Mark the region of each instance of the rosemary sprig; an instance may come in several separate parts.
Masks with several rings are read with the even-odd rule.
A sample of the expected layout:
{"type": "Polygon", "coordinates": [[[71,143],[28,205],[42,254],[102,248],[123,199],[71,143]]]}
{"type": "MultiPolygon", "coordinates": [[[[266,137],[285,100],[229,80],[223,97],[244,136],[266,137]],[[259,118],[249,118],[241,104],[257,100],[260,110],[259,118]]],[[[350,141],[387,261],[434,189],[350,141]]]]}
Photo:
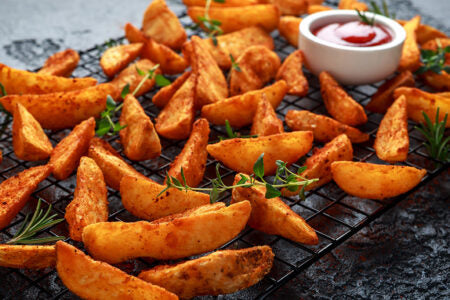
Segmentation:
{"type": "Polygon", "coordinates": [[[238,132],[234,132],[228,120],[225,120],[225,129],[228,136],[229,137],[219,136],[219,139],[220,141],[229,139],[238,138],[254,138],[259,136],[257,135],[242,135],[238,132]]]}
{"type": "MultiPolygon", "coordinates": [[[[12,117],[11,113],[8,112],[0,102],[0,112],[5,114],[5,117],[3,121],[0,125],[0,135],[3,134],[3,133],[10,122],[12,118],[12,117]]],[[[7,95],[6,89],[5,88],[1,82],[0,85],[0,98],[1,98],[7,95]]]]}
{"type": "Polygon", "coordinates": [[[371,26],[374,26],[375,22],[375,13],[372,18],[372,19],[367,18],[366,13],[355,9],[362,23],[364,23],[371,26]]]}
{"type": "Polygon", "coordinates": [[[423,64],[415,73],[419,75],[429,71],[439,74],[444,71],[450,74],[450,66],[446,66],[445,63],[446,59],[445,58],[445,54],[450,52],[450,46],[443,48],[438,38],[436,41],[438,46],[436,50],[431,50],[421,49],[421,61],[423,64]]]}
{"type": "Polygon", "coordinates": [[[448,112],[445,116],[443,120],[439,123],[439,106],[436,112],[435,122],[433,124],[428,116],[423,110],[422,112],[425,122],[420,124],[420,126],[415,126],[415,128],[421,132],[425,137],[427,141],[424,144],[430,156],[438,160],[446,162],[449,161],[449,145],[450,137],[444,137],[445,130],[445,126],[448,118],[448,112]]]}
{"type": "Polygon", "coordinates": [[[231,60],[232,66],[232,68],[239,72],[241,72],[241,69],[238,63],[237,63],[231,53],[230,56],[229,54],[231,60]]]}
{"type": "Polygon", "coordinates": [[[382,15],[395,20],[396,14],[394,13],[391,14],[389,11],[388,6],[385,0],[383,0],[382,3],[383,10],[381,10],[377,3],[374,1],[370,1],[371,8],[370,11],[376,14],[382,15]]]}
{"type": "MultiPolygon", "coordinates": [[[[209,11],[211,3],[211,0],[206,0],[205,8],[205,12],[204,16],[202,16],[198,17],[198,19],[199,23],[193,25],[188,27],[195,30],[200,28],[200,24],[202,25],[208,34],[208,37],[212,39],[214,45],[217,46],[217,40],[216,36],[223,34],[223,31],[220,26],[221,22],[217,20],[211,19],[209,16],[209,11]]],[[[221,3],[225,3],[225,0],[213,0],[214,2],[221,3]]]]}
{"type": "Polygon", "coordinates": [[[65,219],[53,219],[58,215],[56,214],[49,216],[50,211],[52,206],[50,205],[45,213],[43,209],[41,209],[41,199],[39,199],[37,205],[36,209],[33,214],[28,224],[27,222],[30,215],[27,215],[19,230],[16,233],[11,240],[7,241],[6,244],[38,244],[52,242],[65,239],[66,238],[62,236],[58,236],[39,238],[32,238],[36,235],[42,231],[50,227],[63,221],[65,219]]]}

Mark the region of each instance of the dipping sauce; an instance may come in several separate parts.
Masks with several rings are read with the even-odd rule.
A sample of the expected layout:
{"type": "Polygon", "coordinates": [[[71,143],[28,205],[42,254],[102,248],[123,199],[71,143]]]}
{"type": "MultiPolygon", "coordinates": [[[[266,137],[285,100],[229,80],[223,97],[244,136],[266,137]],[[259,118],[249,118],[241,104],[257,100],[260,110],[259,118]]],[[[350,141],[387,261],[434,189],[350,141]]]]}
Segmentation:
{"type": "Polygon", "coordinates": [[[392,35],[388,29],[376,24],[372,26],[359,21],[350,21],[352,22],[340,23],[332,23],[321,27],[311,32],[320,39],[340,45],[356,47],[370,47],[385,44],[392,40],[392,35]]]}

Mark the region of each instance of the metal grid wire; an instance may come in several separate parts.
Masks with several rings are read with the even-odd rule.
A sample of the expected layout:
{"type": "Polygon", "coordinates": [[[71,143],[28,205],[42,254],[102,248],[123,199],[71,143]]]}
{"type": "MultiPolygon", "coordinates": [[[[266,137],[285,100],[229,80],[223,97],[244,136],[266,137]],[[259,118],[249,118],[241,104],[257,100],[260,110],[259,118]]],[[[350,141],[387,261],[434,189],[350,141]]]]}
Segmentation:
{"type": "MultiPolygon", "coordinates": [[[[266,298],[283,285],[357,232],[373,220],[447,168],[449,164],[441,164],[428,157],[421,134],[415,128],[411,121],[408,125],[410,140],[410,149],[407,162],[401,164],[425,169],[429,171],[418,187],[404,195],[383,201],[362,199],[348,195],[340,189],[332,182],[312,191],[306,193],[306,200],[302,201],[297,197],[286,197],[282,198],[294,211],[306,219],[318,234],[320,244],[313,246],[302,245],[278,236],[269,235],[247,228],[220,249],[237,249],[260,245],[270,245],[275,255],[274,264],[270,274],[257,284],[247,289],[221,298],[232,299],[261,299],[266,298]]],[[[77,299],[75,295],[68,291],[57,275],[55,269],[35,270],[23,270],[0,268],[0,299],[77,299]]],[[[72,199],[76,181],[76,174],[63,181],[57,181],[52,176],[43,181],[38,187],[27,205],[15,218],[8,227],[0,231],[0,240],[9,240],[24,219],[26,214],[34,211],[38,198],[43,198],[45,206],[52,205],[52,212],[63,218],[66,206],[72,199]]],[[[127,161],[141,173],[159,182],[163,181],[170,164],[182,149],[185,141],[173,141],[162,138],[163,154],[158,158],[142,162],[127,161]]],[[[318,79],[306,70],[304,70],[310,86],[307,97],[286,96],[276,111],[283,121],[287,110],[307,110],[321,114],[327,114],[321,98],[318,79]]],[[[42,162],[25,162],[18,159],[13,153],[11,131],[9,127],[0,137],[0,142],[3,152],[3,162],[0,166],[0,181],[42,162]]],[[[378,126],[383,116],[368,112],[368,122],[360,129],[370,134],[370,141],[363,144],[354,144],[354,160],[376,163],[384,163],[377,158],[372,146],[378,126]]],[[[77,77],[92,76],[102,82],[107,81],[99,65],[99,59],[104,47],[95,47],[80,53],[80,63],[73,75],[77,77]]],[[[121,203],[119,192],[108,188],[109,210],[109,221],[123,221],[128,222],[138,220],[124,209],[121,203]]],[[[380,84],[362,86],[346,87],[350,95],[364,106],[380,84]]],[[[117,266],[130,274],[137,275],[141,269],[151,268],[159,263],[138,259],[117,266]]],[[[273,34],[276,51],[282,60],[295,49],[277,34],[273,34]]],[[[141,103],[147,114],[153,119],[158,115],[159,110],[152,104],[151,99],[156,89],[140,98],[141,103]]],[[[67,226],[64,222],[45,231],[41,236],[58,235],[69,236],[67,226]]],[[[205,178],[200,186],[209,186],[209,179],[215,178],[215,161],[208,157],[205,178]]],[[[235,172],[223,166],[219,169],[226,184],[232,184],[235,172]]],[[[54,146],[68,134],[68,130],[47,133],[54,146]]],[[[217,141],[219,135],[226,135],[223,127],[211,126],[210,141],[217,141]]],[[[117,150],[122,150],[116,135],[108,140],[117,150]]],[[[185,25],[191,22],[184,12],[180,17],[181,22],[185,25]]],[[[229,201],[231,193],[227,192],[222,196],[221,201],[229,201]]],[[[82,243],[66,240],[83,250],[82,243]]],[[[117,42],[122,43],[125,39],[119,38],[117,42]]]]}

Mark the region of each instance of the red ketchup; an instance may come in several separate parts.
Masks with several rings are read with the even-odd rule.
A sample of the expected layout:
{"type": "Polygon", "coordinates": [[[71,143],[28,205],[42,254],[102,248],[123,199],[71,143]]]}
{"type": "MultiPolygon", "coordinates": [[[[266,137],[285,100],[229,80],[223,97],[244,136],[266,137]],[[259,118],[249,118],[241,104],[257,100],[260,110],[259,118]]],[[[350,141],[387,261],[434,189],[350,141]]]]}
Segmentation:
{"type": "Polygon", "coordinates": [[[385,28],[379,25],[374,25],[372,26],[359,21],[350,21],[352,22],[340,23],[332,23],[321,27],[313,31],[314,35],[323,40],[340,45],[356,47],[368,47],[386,44],[392,40],[392,34],[385,28]]]}

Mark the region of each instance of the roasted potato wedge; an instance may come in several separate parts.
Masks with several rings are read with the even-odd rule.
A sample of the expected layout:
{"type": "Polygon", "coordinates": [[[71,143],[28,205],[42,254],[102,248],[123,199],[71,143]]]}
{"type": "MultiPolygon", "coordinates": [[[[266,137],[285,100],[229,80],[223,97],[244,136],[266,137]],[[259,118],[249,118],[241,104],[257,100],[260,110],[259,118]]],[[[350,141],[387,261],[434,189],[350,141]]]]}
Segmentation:
{"type": "Polygon", "coordinates": [[[209,195],[193,191],[181,191],[175,188],[168,189],[163,194],[159,195],[165,186],[159,184],[148,180],[130,176],[126,176],[121,179],[120,191],[123,205],[129,212],[138,217],[150,221],[176,213],[181,213],[193,208],[208,204],[210,201],[209,195]]]}
{"type": "Polygon", "coordinates": [[[276,114],[274,109],[271,104],[267,99],[266,95],[263,93],[261,96],[261,100],[258,102],[254,117],[253,118],[253,123],[251,129],[251,135],[265,136],[282,133],[284,132],[283,122],[278,118],[276,114]]]}
{"type": "Polygon", "coordinates": [[[278,8],[281,15],[292,15],[297,16],[306,13],[308,5],[308,4],[307,0],[271,0],[270,2],[278,8]]]}
{"type": "Polygon", "coordinates": [[[149,270],[141,272],[138,277],[143,280],[162,287],[176,294],[183,299],[188,299],[196,296],[209,295],[229,294],[249,287],[260,281],[265,275],[269,273],[272,267],[274,256],[269,246],[258,246],[250,248],[238,250],[224,250],[215,252],[206,256],[174,265],[161,265],[149,270]]]}
{"type": "Polygon", "coordinates": [[[308,82],[302,71],[302,63],[304,59],[301,50],[296,50],[289,55],[278,70],[276,77],[277,80],[285,80],[288,86],[288,94],[295,95],[301,97],[305,96],[308,91],[308,82]]]}
{"type": "Polygon", "coordinates": [[[253,173],[253,165],[262,153],[264,153],[264,167],[265,175],[270,175],[275,173],[277,167],[275,161],[280,159],[289,165],[295,162],[312,148],[313,134],[311,131],[297,131],[254,138],[237,138],[225,140],[215,144],[211,144],[207,146],[208,153],[216,159],[222,162],[228,167],[238,172],[249,174],[253,173]]]}
{"type": "Polygon", "coordinates": [[[69,77],[77,66],[80,58],[78,52],[72,49],[67,49],[56,53],[50,56],[45,62],[43,66],[37,73],[58,76],[69,77]]]}
{"type": "Polygon", "coordinates": [[[225,243],[234,237],[245,227],[251,211],[251,206],[248,200],[225,207],[223,203],[203,206],[178,215],[174,215],[151,223],[143,221],[133,223],[115,222],[107,222],[92,224],[85,228],[83,232],[83,242],[88,250],[94,257],[110,263],[116,263],[137,257],[150,257],[158,259],[176,259],[190,256],[210,251],[225,243]]]}
{"type": "Polygon", "coordinates": [[[21,172],[16,175],[9,178],[0,183],[0,197],[2,204],[0,207],[0,229],[6,227],[25,205],[27,202],[31,194],[36,188],[40,182],[41,182],[50,175],[52,168],[50,165],[44,165],[42,166],[32,167],[21,172]]]}
{"type": "Polygon", "coordinates": [[[242,127],[251,124],[259,102],[262,98],[262,94],[265,94],[267,99],[271,104],[274,109],[280,104],[287,91],[287,85],[285,81],[281,80],[271,85],[259,90],[255,90],[207,105],[203,106],[201,112],[202,117],[206,118],[210,122],[217,125],[224,125],[227,119],[232,127],[242,127]]]}
{"type": "Polygon", "coordinates": [[[388,80],[379,87],[377,91],[372,97],[370,102],[366,105],[366,109],[378,113],[385,113],[394,101],[393,96],[394,90],[401,86],[411,87],[415,87],[415,82],[413,74],[409,71],[403,71],[392,79],[388,80]]]}
{"type": "Polygon", "coordinates": [[[82,121],[99,115],[105,108],[107,95],[111,95],[114,99],[118,94],[114,86],[110,84],[101,84],[96,86],[76,91],[68,92],[62,92],[39,95],[10,95],[0,98],[0,103],[11,113],[16,103],[22,104],[33,116],[40,124],[45,129],[57,130],[67,128],[72,128],[82,121]]]}
{"type": "Polygon", "coordinates": [[[365,3],[359,2],[356,0],[340,0],[339,5],[338,3],[338,8],[341,9],[355,10],[362,11],[367,11],[368,9],[367,5],[365,3]]]}
{"type": "Polygon", "coordinates": [[[108,77],[112,77],[127,66],[127,65],[133,61],[141,54],[144,44],[142,43],[132,43],[134,44],[129,44],[114,46],[106,50],[102,55],[100,61],[100,65],[103,71],[108,77]]]}
{"type": "Polygon", "coordinates": [[[28,161],[34,161],[43,160],[49,157],[53,149],[52,145],[50,141],[37,120],[30,114],[24,106],[19,103],[15,103],[13,123],[12,129],[13,145],[15,155],[20,159],[28,161]]]}
{"type": "Polygon", "coordinates": [[[327,6],[321,5],[309,5],[307,9],[307,14],[312,14],[324,11],[332,10],[333,8],[327,6]]]}
{"type": "Polygon", "coordinates": [[[176,295],[158,286],[149,283],[128,274],[106,263],[94,260],[73,246],[59,240],[56,244],[56,269],[60,278],[70,291],[84,299],[149,299],[154,300],[179,299],[176,295]]]}
{"type": "Polygon", "coordinates": [[[54,267],[56,262],[56,254],[54,245],[10,245],[4,244],[0,246],[0,266],[3,267],[12,268],[41,269],[50,267],[54,267]]]}
{"type": "MultiPolygon", "coordinates": [[[[431,40],[433,40],[443,38],[447,38],[447,35],[443,32],[429,25],[425,24],[420,24],[417,30],[416,31],[417,40],[418,44],[422,45],[431,40]]],[[[403,20],[397,20],[397,22],[403,26],[404,25],[409,21],[403,20]]]]}
{"type": "MultiPolygon", "coordinates": [[[[421,77],[426,84],[438,90],[450,90],[450,75],[447,71],[442,70],[440,74],[438,74],[432,71],[428,71],[421,75],[421,77]]],[[[439,39],[430,40],[422,46],[422,49],[427,50],[437,50],[438,46],[438,42],[443,48],[450,46],[450,38],[441,38],[439,39]]],[[[446,66],[450,66],[450,54],[446,52],[445,56],[445,60],[444,65],[446,66]]]]}
{"type": "MultiPolygon", "coordinates": [[[[260,4],[260,1],[256,0],[228,0],[224,2],[218,2],[212,1],[210,5],[212,6],[210,7],[230,7],[255,5],[260,4]]],[[[183,0],[182,2],[187,6],[200,6],[204,7],[206,4],[206,0],[183,0]]]]}
{"type": "Polygon", "coordinates": [[[95,119],[92,117],[74,127],[70,134],[60,141],[52,151],[49,163],[54,167],[52,173],[55,178],[59,180],[63,180],[70,176],[79,163],[81,157],[87,153],[89,147],[90,141],[95,135],[95,125],[96,127],[95,119]]]}
{"type": "Polygon", "coordinates": [[[130,23],[126,23],[124,27],[125,36],[128,41],[130,44],[139,43],[144,43],[144,44],[149,40],[141,30],[130,23]]]}
{"type": "Polygon", "coordinates": [[[184,83],[189,77],[191,75],[191,71],[187,71],[180,76],[175,79],[170,85],[163,87],[153,96],[152,100],[153,104],[160,108],[163,108],[169,101],[172,98],[175,93],[184,83]]]}
{"type": "Polygon", "coordinates": [[[282,18],[281,16],[278,26],[278,30],[281,36],[283,36],[292,46],[296,47],[298,46],[299,26],[302,20],[302,18],[291,16],[283,16],[282,18]]]}
{"type": "Polygon", "coordinates": [[[164,74],[170,74],[170,75],[182,73],[188,66],[186,59],[175,52],[170,48],[164,45],[158,43],[152,39],[148,39],[143,48],[142,53],[142,57],[150,60],[155,63],[159,64],[161,69],[164,74]]]}
{"type": "Polygon", "coordinates": [[[339,161],[332,163],[331,167],[333,179],[341,189],[351,195],[362,198],[375,199],[383,199],[397,196],[410,190],[416,186],[426,174],[426,170],[407,166],[389,165],[380,165],[361,162],[339,161]]]}
{"type": "Polygon", "coordinates": [[[82,157],[77,172],[77,182],[73,200],[66,206],[65,218],[69,226],[70,238],[76,241],[82,241],[82,234],[83,230],[87,225],[99,222],[104,222],[108,220],[108,208],[107,191],[106,186],[102,172],[94,160],[88,157],[82,157]]]}
{"type": "Polygon", "coordinates": [[[161,145],[160,140],[152,122],[145,112],[136,98],[132,94],[128,94],[125,98],[120,118],[120,126],[127,126],[119,131],[120,138],[124,153],[130,160],[141,161],[158,157],[161,153],[161,145]]]}
{"type": "Polygon", "coordinates": [[[340,122],[351,126],[355,126],[363,124],[367,122],[367,117],[362,106],[347,94],[347,93],[327,71],[322,71],[319,76],[321,88],[321,94],[328,113],[335,119],[340,122]]]}
{"type": "Polygon", "coordinates": [[[406,22],[403,26],[406,32],[406,38],[403,46],[402,55],[400,60],[399,67],[398,66],[399,71],[406,71],[404,70],[414,71],[418,69],[421,65],[420,56],[420,51],[417,43],[417,39],[416,32],[420,25],[421,17],[418,15],[406,22]]]}
{"type": "Polygon", "coordinates": [[[45,94],[59,92],[66,92],[78,90],[90,87],[97,84],[97,80],[89,77],[85,78],[66,78],[57,76],[35,73],[12,68],[0,63],[0,81],[4,87],[7,94],[9,95],[38,94],[45,94]]]}

